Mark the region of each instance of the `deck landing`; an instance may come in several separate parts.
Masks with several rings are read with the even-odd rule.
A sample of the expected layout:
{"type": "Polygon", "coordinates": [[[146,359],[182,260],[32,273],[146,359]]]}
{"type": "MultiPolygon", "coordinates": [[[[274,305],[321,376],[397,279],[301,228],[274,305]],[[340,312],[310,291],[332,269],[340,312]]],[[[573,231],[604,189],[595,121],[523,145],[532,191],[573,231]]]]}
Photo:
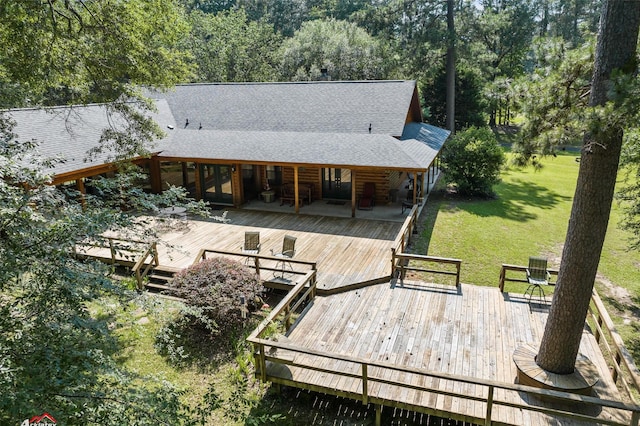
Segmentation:
{"type": "MultiPolygon", "coordinates": [[[[286,336],[286,342],[309,352],[296,354],[278,348],[278,357],[291,362],[310,366],[315,369],[272,363],[267,373],[273,381],[344,396],[356,397],[362,393],[361,364],[314,355],[314,351],[394,365],[510,384],[515,383],[517,372],[512,357],[518,346],[540,342],[547,316],[548,305],[529,304],[521,295],[503,294],[496,288],[462,285],[460,290],[448,286],[405,281],[404,286],[393,282],[329,296],[317,298],[286,336]],[[356,377],[351,378],[316,369],[351,373],[356,377]]],[[[371,380],[367,393],[372,400],[393,401],[392,405],[469,421],[479,422],[484,418],[486,407],[484,402],[426,392],[371,380]]],[[[369,367],[368,376],[428,387],[453,393],[483,397],[487,387],[373,367],[369,367]]],[[[580,351],[591,360],[598,370],[600,379],[594,389],[594,397],[619,402],[620,397],[593,335],[585,328],[580,351]]],[[[574,419],[563,420],[540,413],[495,404],[492,418],[501,424],[520,425],[559,424],[573,425],[584,424],[574,419]]],[[[496,389],[495,399],[533,406],[550,406],[550,402],[518,392],[496,389]]],[[[628,424],[628,414],[604,408],[598,415],[628,424]]],[[[584,412],[594,416],[593,408],[585,407],[584,412]]],[[[571,407],[572,411],[580,411],[580,407],[571,407]]]]}

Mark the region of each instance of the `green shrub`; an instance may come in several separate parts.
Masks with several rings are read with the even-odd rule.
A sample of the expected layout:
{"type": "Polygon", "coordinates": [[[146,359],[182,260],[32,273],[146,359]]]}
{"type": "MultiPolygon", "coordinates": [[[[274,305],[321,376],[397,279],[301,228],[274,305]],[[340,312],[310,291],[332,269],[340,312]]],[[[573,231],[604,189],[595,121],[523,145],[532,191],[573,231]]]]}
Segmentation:
{"type": "Polygon", "coordinates": [[[246,301],[246,308],[250,311],[256,309],[258,298],[262,290],[261,283],[255,272],[239,262],[226,258],[219,257],[204,260],[185,269],[176,274],[171,284],[173,295],[184,299],[186,304],[190,306],[203,308],[206,316],[216,322],[219,330],[223,331],[228,328],[243,323],[241,297],[246,301]]]}
{"type": "Polygon", "coordinates": [[[454,185],[460,194],[469,195],[492,196],[494,185],[500,182],[500,172],[505,160],[504,153],[492,131],[488,128],[470,127],[452,137],[445,145],[442,152],[442,160],[444,172],[444,178],[448,184],[454,185]]]}

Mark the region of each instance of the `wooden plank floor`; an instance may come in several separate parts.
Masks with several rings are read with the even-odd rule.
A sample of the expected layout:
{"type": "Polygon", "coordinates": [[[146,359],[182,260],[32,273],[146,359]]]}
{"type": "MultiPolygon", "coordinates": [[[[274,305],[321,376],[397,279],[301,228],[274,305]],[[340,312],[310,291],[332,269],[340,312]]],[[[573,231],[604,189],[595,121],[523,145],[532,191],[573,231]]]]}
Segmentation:
{"type": "Polygon", "coordinates": [[[392,244],[402,226],[400,222],[331,217],[237,210],[230,210],[228,214],[229,223],[203,220],[172,220],[163,222],[156,219],[154,227],[160,238],[158,248],[161,265],[183,268],[193,263],[200,249],[206,248],[224,251],[240,251],[246,231],[260,231],[261,248],[260,254],[270,255],[270,250],[281,252],[284,235],[297,237],[295,259],[317,262],[318,290],[329,290],[390,276],[391,265],[390,260],[392,244]]]}
{"type": "MultiPolygon", "coordinates": [[[[386,283],[328,296],[316,298],[312,306],[287,335],[288,343],[303,348],[375,361],[513,384],[517,373],[512,357],[514,351],[521,343],[540,342],[544,329],[548,306],[529,304],[521,295],[503,294],[497,289],[462,284],[460,292],[454,287],[406,281],[403,286],[386,283]]],[[[423,407],[461,419],[484,418],[484,403],[370,382],[368,391],[371,397],[423,407]]],[[[295,382],[325,389],[328,393],[353,395],[362,392],[361,381],[337,376],[329,373],[291,367],[279,371],[295,382]]],[[[585,329],[580,350],[600,369],[600,380],[595,389],[599,398],[616,401],[620,399],[593,335],[585,329]]],[[[486,396],[486,388],[444,380],[432,379],[387,370],[383,373],[370,367],[369,376],[384,374],[386,379],[431,386],[468,395],[486,396]]],[[[494,419],[504,424],[521,425],[555,424],[572,425],[582,424],[575,421],[553,418],[543,414],[501,406],[494,406],[494,419]]],[[[318,367],[361,374],[357,364],[315,357],[297,353],[292,361],[318,367]]],[[[532,405],[546,405],[550,404],[518,393],[496,390],[496,399],[532,405]]],[[[599,414],[605,418],[629,419],[618,413],[605,409],[599,414]]]]}

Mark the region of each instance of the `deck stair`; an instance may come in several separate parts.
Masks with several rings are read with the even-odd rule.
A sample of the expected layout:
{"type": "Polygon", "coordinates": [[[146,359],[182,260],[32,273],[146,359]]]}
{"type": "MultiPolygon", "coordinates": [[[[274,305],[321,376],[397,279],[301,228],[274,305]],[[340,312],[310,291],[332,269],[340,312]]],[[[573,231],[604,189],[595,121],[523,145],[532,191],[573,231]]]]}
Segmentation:
{"type": "Polygon", "coordinates": [[[151,268],[150,272],[147,276],[148,280],[146,283],[145,287],[150,290],[155,291],[164,291],[169,289],[169,283],[173,278],[175,274],[182,269],[164,265],[159,265],[151,268]]]}

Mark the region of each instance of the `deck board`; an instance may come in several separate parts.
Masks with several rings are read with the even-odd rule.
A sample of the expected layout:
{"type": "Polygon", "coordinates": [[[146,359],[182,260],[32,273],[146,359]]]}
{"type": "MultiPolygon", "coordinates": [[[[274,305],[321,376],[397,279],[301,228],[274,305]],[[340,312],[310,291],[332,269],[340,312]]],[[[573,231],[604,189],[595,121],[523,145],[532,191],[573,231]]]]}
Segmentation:
{"type": "MultiPolygon", "coordinates": [[[[540,341],[547,314],[547,307],[530,309],[529,302],[519,297],[504,297],[497,289],[463,285],[459,293],[455,288],[432,284],[408,283],[404,286],[386,283],[340,294],[315,298],[314,306],[288,335],[290,343],[307,349],[329,351],[336,355],[355,356],[369,360],[514,384],[516,369],[511,357],[520,343],[540,341]],[[530,329],[530,333],[521,333],[522,327],[530,329]]],[[[485,408],[484,403],[370,382],[369,395],[391,401],[398,401],[448,413],[459,418],[483,418],[485,408]]],[[[290,370],[294,381],[313,384],[331,391],[358,392],[361,388],[359,380],[339,377],[328,373],[313,374],[293,366],[290,370]]],[[[601,379],[596,388],[597,395],[603,399],[619,400],[620,396],[615,389],[593,336],[586,330],[580,349],[601,369],[601,379]]],[[[457,384],[447,380],[420,379],[410,373],[387,370],[382,374],[385,379],[420,383],[484,397],[487,390],[474,385],[457,384]]],[[[505,424],[556,424],[558,420],[542,414],[497,406],[493,409],[497,419],[505,424]]],[[[319,364],[334,371],[344,370],[358,373],[358,367],[351,363],[325,359],[319,364]]],[[[495,396],[513,402],[521,402],[524,396],[500,391],[495,396]]],[[[299,355],[295,361],[313,363],[319,360],[299,355]]],[[[563,420],[562,424],[579,425],[576,421],[563,420]]],[[[545,402],[530,400],[530,404],[549,404],[545,402]]],[[[371,367],[370,376],[381,374],[371,367]]]]}
{"type": "MultiPolygon", "coordinates": [[[[158,248],[160,265],[183,269],[193,263],[198,252],[204,248],[225,251],[240,252],[245,231],[260,231],[261,254],[270,255],[271,251],[280,252],[284,235],[291,235],[297,238],[295,259],[316,262],[318,270],[317,280],[319,291],[329,291],[356,284],[388,277],[391,271],[390,254],[395,239],[401,227],[401,222],[277,213],[246,210],[228,210],[229,223],[222,223],[211,220],[190,220],[144,218],[152,221],[159,238],[158,248]]],[[[91,254],[108,256],[108,250],[93,250],[91,254]]],[[[131,238],[135,236],[118,234],[113,236],[131,238]]]]}

